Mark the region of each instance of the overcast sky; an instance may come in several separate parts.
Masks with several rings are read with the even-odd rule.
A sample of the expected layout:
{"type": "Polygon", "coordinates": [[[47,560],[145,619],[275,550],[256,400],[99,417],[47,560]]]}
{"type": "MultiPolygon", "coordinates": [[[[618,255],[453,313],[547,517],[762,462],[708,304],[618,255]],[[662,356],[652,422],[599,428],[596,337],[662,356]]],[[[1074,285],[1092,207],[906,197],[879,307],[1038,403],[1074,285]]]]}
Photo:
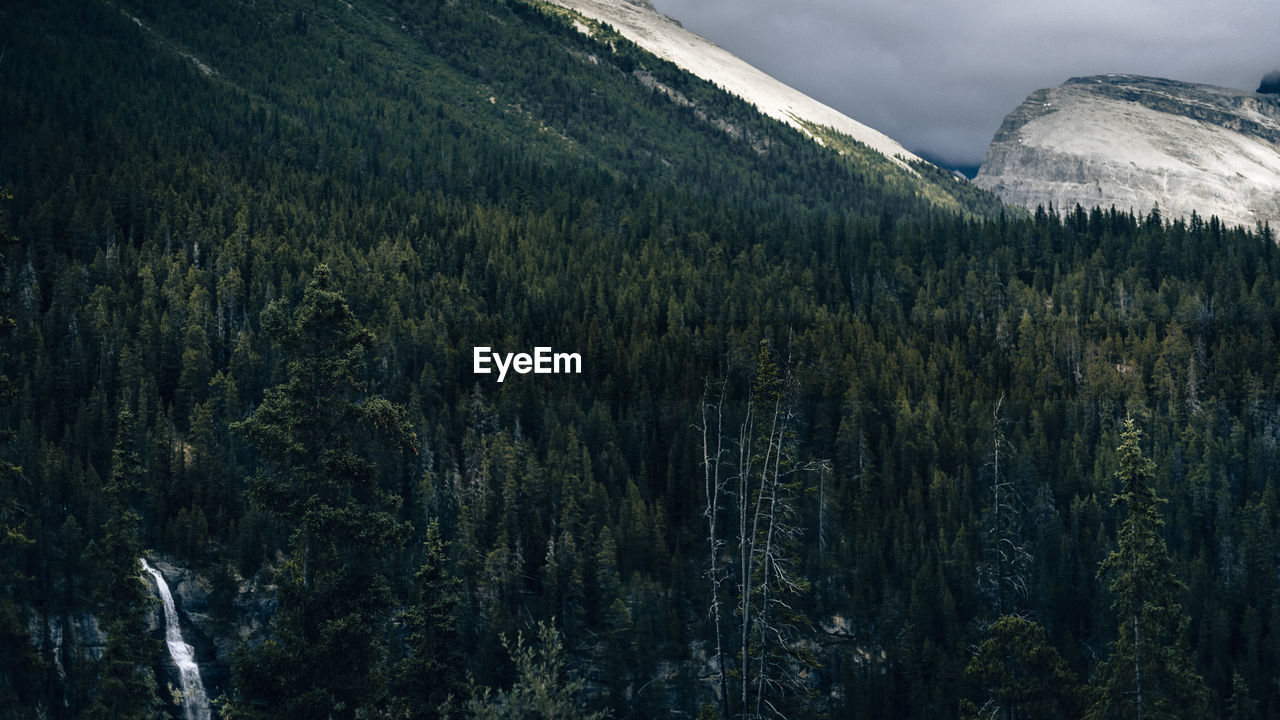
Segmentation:
{"type": "Polygon", "coordinates": [[[977,165],[1005,115],[1036,89],[1060,84],[1069,77],[1110,73],[1140,74],[1254,90],[1266,72],[1280,67],[1280,2],[1269,0],[1183,0],[1087,0],[1063,1],[1017,0],[651,0],[660,11],[786,83],[901,142],[906,148],[950,165],[977,165]]]}

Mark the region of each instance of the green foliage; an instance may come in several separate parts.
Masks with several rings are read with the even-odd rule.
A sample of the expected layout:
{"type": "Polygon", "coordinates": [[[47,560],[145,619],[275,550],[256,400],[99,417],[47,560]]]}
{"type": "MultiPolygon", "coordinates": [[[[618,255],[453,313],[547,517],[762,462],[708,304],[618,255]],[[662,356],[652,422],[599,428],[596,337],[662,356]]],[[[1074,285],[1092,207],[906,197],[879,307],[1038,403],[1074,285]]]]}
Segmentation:
{"type": "Polygon", "coordinates": [[[721,720],[721,716],[718,709],[713,705],[708,703],[702,705],[699,711],[698,720],[721,720]]]}
{"type": "Polygon", "coordinates": [[[1246,720],[1258,717],[1258,703],[1250,697],[1249,690],[1243,678],[1239,673],[1234,673],[1232,679],[1232,692],[1227,704],[1228,711],[1226,717],[1230,720],[1246,720]]]}
{"type": "MultiPolygon", "coordinates": [[[[741,435],[763,338],[785,367],[793,457],[831,459],[791,495],[792,575],[812,583],[784,599],[804,622],[799,638],[820,666],[804,671],[808,712],[843,717],[954,718],[991,609],[976,581],[990,545],[992,408],[1002,394],[1010,454],[1000,471],[1018,490],[1026,592],[1018,601],[1078,677],[1101,677],[1095,654],[1126,632],[1094,570],[1110,555],[1129,506],[1111,504],[1119,423],[1130,414],[1148,429],[1170,575],[1181,579],[1187,665],[1203,676],[1220,714],[1280,708],[1273,670],[1280,665],[1280,438],[1277,434],[1280,251],[1270,237],[1194,216],[1169,222],[1096,207],[1021,213],[926,167],[916,176],[851,146],[843,157],[604,30],[587,37],[558,15],[520,2],[209,3],[16,1],[0,8],[0,378],[0,521],[10,542],[0,553],[0,640],[24,651],[15,714],[85,716],[93,702],[99,667],[74,653],[57,656],[53,636],[87,615],[144,607],[132,549],[144,544],[218,576],[220,614],[243,582],[279,588],[273,639],[240,655],[228,710],[245,714],[390,712],[416,690],[396,685],[399,662],[421,658],[393,617],[416,607],[428,521],[437,518],[457,599],[426,626],[453,615],[466,656],[442,682],[505,687],[514,680],[501,639],[526,622],[560,617],[566,675],[587,680],[594,703],[647,716],[690,714],[719,699],[707,663],[713,635],[698,418],[706,379],[726,379],[725,436],[741,435]],[[471,347],[520,353],[540,344],[583,354],[583,375],[514,377],[501,384],[470,372],[471,347]],[[331,657],[349,658],[351,686],[331,681],[331,657]],[[123,409],[131,442],[115,443],[123,409]]],[[[760,493],[721,498],[717,569],[741,568],[735,511],[760,493]]],[[[724,447],[763,459],[769,432],[760,430],[724,447]]],[[[742,636],[723,653],[732,672],[742,636]]]]}
{"type": "Polygon", "coordinates": [[[105,523],[103,537],[93,542],[87,550],[97,574],[95,608],[106,637],[106,646],[97,664],[98,681],[86,717],[101,720],[116,718],[141,720],[161,717],[156,681],[151,672],[152,662],[160,647],[147,633],[145,612],[153,601],[143,583],[140,559],[142,548],[137,536],[140,517],[133,509],[130,499],[139,495],[141,470],[132,430],[133,417],[127,410],[122,410],[117,419],[117,434],[112,454],[111,475],[102,488],[109,515],[105,523]]]}
{"type": "MultiPolygon", "coordinates": [[[[44,669],[43,660],[36,653],[24,622],[23,609],[19,602],[19,589],[30,583],[30,578],[21,572],[19,559],[25,556],[36,542],[28,535],[28,509],[18,504],[19,490],[29,482],[20,467],[9,462],[7,450],[11,447],[9,433],[0,434],[0,445],[5,451],[0,457],[0,707],[29,708],[33,705],[32,688],[44,669]]],[[[0,314],[0,360],[8,360],[8,338],[14,324],[12,317],[0,314]]],[[[0,403],[7,404],[13,401],[17,393],[7,375],[0,373],[0,403]]],[[[0,209],[8,198],[7,189],[0,188],[0,209]]],[[[0,229],[5,224],[0,216],[0,229]]]]}
{"type": "Polygon", "coordinates": [[[985,637],[964,672],[965,680],[977,690],[976,700],[965,700],[961,702],[962,716],[968,718],[990,718],[1004,720],[1023,720],[1081,717],[1084,696],[1077,678],[1055,648],[1049,644],[1044,628],[1037,623],[1015,616],[999,617],[988,629],[985,637]]]}
{"type": "Polygon", "coordinates": [[[516,679],[510,687],[496,691],[471,685],[469,695],[455,711],[455,703],[451,702],[443,709],[445,718],[460,717],[475,720],[601,720],[607,715],[602,712],[586,712],[578,701],[586,685],[582,679],[569,679],[567,673],[567,659],[560,635],[553,626],[539,623],[537,630],[537,646],[526,644],[523,634],[518,632],[514,641],[503,638],[502,644],[514,668],[516,679]]]}
{"type": "Polygon", "coordinates": [[[401,409],[380,398],[366,396],[357,381],[371,335],[360,327],[341,294],[331,288],[328,267],[318,265],[299,304],[290,312],[278,302],[264,310],[263,325],[283,351],[288,381],[269,390],[254,414],[234,428],[261,452],[269,470],[252,479],[249,498],[291,528],[289,557],[275,575],[280,601],[275,627],[277,640],[257,649],[245,649],[237,654],[238,715],[253,710],[272,717],[360,716],[386,701],[386,626],[394,603],[388,578],[387,548],[397,547],[408,530],[395,517],[398,499],[382,487],[373,456],[378,439],[386,438],[386,453],[412,438],[401,409]]]}
{"type": "Polygon", "coordinates": [[[1140,449],[1141,432],[1132,418],[1125,421],[1116,476],[1121,486],[1112,503],[1123,507],[1126,515],[1118,533],[1116,548],[1101,565],[1099,575],[1111,578],[1110,589],[1119,630],[1111,656],[1098,671],[1100,681],[1095,687],[1095,700],[1087,716],[1091,718],[1157,718],[1206,717],[1209,709],[1206,688],[1192,667],[1184,639],[1189,619],[1182,613],[1179,597],[1186,586],[1175,576],[1160,528],[1164,525],[1159,506],[1164,502],[1153,489],[1155,466],[1140,449]]]}
{"type": "Polygon", "coordinates": [[[417,600],[399,616],[407,631],[403,656],[396,666],[393,690],[396,699],[392,711],[393,715],[414,718],[438,718],[437,710],[447,699],[461,693],[463,684],[457,668],[465,666],[465,658],[457,625],[457,604],[461,585],[448,568],[449,561],[437,522],[433,520],[427,526],[423,548],[423,558],[415,577],[417,600]]]}

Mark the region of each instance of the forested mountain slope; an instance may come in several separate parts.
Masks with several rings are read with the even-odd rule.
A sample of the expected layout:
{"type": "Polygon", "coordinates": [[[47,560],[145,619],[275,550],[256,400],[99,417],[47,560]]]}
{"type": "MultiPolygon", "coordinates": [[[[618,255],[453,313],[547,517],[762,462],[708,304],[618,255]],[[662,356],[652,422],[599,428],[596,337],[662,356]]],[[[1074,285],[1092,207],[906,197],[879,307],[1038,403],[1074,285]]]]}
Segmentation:
{"type": "Polygon", "coordinates": [[[1200,696],[1214,713],[1264,718],[1280,711],[1271,671],[1280,661],[1277,352],[1280,258],[1274,241],[1199,218],[1177,223],[1107,211],[1005,215],[991,197],[921,165],[920,180],[872,153],[839,155],[618,39],[607,46],[539,8],[516,2],[9,3],[0,10],[0,394],[0,705],[17,717],[142,717],[174,706],[156,680],[164,652],[136,557],[158,554],[199,574],[208,608],[186,619],[214,640],[197,657],[233,717],[432,717],[451,694],[455,717],[515,716],[539,703],[626,716],[949,717],[1010,697],[1000,669],[1023,658],[1043,717],[1130,702],[1123,680],[1129,591],[1100,569],[1109,555],[1134,551],[1119,532],[1135,506],[1110,499],[1142,478],[1145,453],[1162,528],[1139,558],[1162,574],[1154,641],[1196,674],[1146,688],[1153,704],[1200,696]],[[486,376],[473,373],[473,347],[525,353],[540,345],[582,355],[582,374],[486,376]],[[1092,675],[1114,678],[1093,696],[1073,684],[1092,675]],[[638,69],[689,101],[640,81],[638,69]]]}
{"type": "Polygon", "coordinates": [[[577,17],[579,26],[584,32],[593,33],[592,21],[606,24],[641,47],[751,103],[764,114],[806,131],[814,125],[839,131],[892,159],[900,158],[903,164],[922,160],[895,140],[784,84],[708,40],[685,29],[677,21],[660,14],[648,0],[556,0],[556,4],[571,9],[577,17]]]}

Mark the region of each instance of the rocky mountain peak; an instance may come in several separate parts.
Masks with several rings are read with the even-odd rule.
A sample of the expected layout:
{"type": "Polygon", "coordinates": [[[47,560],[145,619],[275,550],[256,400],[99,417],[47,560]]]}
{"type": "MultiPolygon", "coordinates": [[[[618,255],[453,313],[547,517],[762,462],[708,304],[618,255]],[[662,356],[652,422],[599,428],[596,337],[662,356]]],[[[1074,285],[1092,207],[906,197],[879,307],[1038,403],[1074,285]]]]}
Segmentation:
{"type": "Polygon", "coordinates": [[[1047,204],[1062,208],[1103,206],[1143,213],[1158,205],[1166,217],[1188,216],[1193,211],[1206,218],[1213,215],[1230,224],[1252,226],[1257,222],[1280,222],[1280,96],[1144,76],[1118,74],[1073,78],[1058,86],[1035,91],[1006,118],[993,140],[975,182],[1013,203],[1032,208],[1047,204]]]}

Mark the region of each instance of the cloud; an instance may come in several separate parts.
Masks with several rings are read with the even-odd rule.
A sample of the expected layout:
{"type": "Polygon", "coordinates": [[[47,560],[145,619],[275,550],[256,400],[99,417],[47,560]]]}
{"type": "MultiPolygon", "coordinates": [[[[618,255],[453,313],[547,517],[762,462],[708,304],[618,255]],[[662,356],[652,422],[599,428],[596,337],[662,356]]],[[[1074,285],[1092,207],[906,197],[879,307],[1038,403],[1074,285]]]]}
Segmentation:
{"type": "Polygon", "coordinates": [[[659,10],[781,80],[902,142],[908,148],[956,165],[977,165],[1002,118],[1031,92],[1077,76],[1108,73],[1142,74],[1254,90],[1264,73],[1280,65],[1280,14],[1270,0],[1223,0],[1210,6],[1201,0],[1081,0],[1074,2],[983,0],[653,0],[659,10]]]}

